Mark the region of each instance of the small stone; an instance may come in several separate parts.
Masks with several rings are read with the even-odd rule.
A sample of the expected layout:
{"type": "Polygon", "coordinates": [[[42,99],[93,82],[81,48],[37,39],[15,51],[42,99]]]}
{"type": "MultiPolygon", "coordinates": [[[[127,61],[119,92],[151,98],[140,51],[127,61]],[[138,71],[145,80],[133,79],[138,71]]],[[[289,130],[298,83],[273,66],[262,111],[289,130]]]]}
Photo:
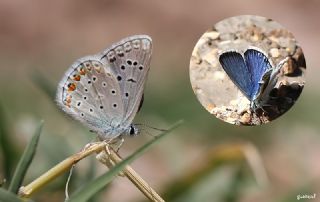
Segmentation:
{"type": "Polygon", "coordinates": [[[278,44],[279,39],[278,38],[274,36],[270,36],[269,38],[272,42],[276,42],[278,44]]]}
{"type": "Polygon", "coordinates": [[[220,35],[220,33],[215,31],[209,31],[211,32],[206,32],[202,37],[208,38],[213,40],[217,39],[220,35]]]}
{"type": "Polygon", "coordinates": [[[239,102],[239,100],[237,99],[233,100],[231,100],[230,103],[230,105],[235,106],[237,106],[239,102]]]}
{"type": "Polygon", "coordinates": [[[223,72],[221,71],[217,71],[213,73],[213,79],[218,80],[224,80],[226,76],[227,75],[223,72]]]}
{"type": "Polygon", "coordinates": [[[251,38],[251,40],[255,42],[259,40],[261,38],[256,34],[254,34],[251,38]]]}
{"type": "Polygon", "coordinates": [[[241,123],[245,124],[249,124],[251,120],[251,115],[249,113],[245,113],[241,116],[240,121],[241,123]]]}
{"type": "Polygon", "coordinates": [[[213,104],[208,104],[207,106],[207,110],[211,113],[215,112],[213,111],[216,106],[213,104]]]}
{"type": "Polygon", "coordinates": [[[228,122],[232,124],[234,124],[237,119],[236,118],[228,117],[226,120],[226,122],[228,122]]]}
{"type": "Polygon", "coordinates": [[[276,48],[271,48],[273,49],[269,49],[271,50],[269,51],[272,57],[275,58],[279,57],[280,54],[278,49],[276,48]]]}
{"type": "Polygon", "coordinates": [[[289,75],[293,73],[294,73],[296,66],[292,59],[290,59],[285,63],[284,63],[281,70],[284,75],[289,75]]]}

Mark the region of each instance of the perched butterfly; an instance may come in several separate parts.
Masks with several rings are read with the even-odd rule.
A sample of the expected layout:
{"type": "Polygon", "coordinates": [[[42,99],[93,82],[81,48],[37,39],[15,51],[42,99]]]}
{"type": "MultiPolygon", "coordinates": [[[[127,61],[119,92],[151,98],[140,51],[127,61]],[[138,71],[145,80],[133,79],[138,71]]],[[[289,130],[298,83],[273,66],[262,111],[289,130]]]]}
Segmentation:
{"type": "Polygon", "coordinates": [[[152,41],[150,37],[145,35],[137,35],[123,39],[100,53],[95,55],[85,57],[78,60],[71,65],[60,82],[57,91],[56,100],[59,106],[68,114],[85,125],[91,130],[97,133],[100,139],[105,140],[115,138],[123,134],[133,135],[138,133],[138,129],[132,124],[132,122],[142,103],[144,87],[149,69],[152,51],[152,41]]]}
{"type": "Polygon", "coordinates": [[[220,63],[227,74],[236,86],[237,86],[250,102],[250,106],[253,111],[257,111],[255,110],[269,105],[267,104],[271,90],[274,88],[277,82],[280,70],[283,65],[287,60],[287,59],[282,60],[276,67],[273,67],[267,56],[261,51],[254,47],[246,49],[243,55],[236,51],[228,51],[221,54],[219,58],[220,63]]]}

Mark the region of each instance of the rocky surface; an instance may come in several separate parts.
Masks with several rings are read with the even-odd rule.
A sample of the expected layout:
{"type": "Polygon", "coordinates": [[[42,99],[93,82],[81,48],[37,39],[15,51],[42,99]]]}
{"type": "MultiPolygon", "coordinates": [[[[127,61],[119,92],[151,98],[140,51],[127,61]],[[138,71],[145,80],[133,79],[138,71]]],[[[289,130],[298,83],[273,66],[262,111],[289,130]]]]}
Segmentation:
{"type": "Polygon", "coordinates": [[[283,114],[292,106],[299,96],[305,83],[305,71],[306,67],[303,53],[293,35],[286,29],[278,23],[272,20],[262,17],[245,15],[229,18],[219,22],[211,29],[204,33],[197,43],[193,51],[190,61],[190,77],[193,89],[198,99],[207,110],[218,118],[229,123],[239,125],[258,125],[269,122],[283,114]],[[226,51],[233,50],[240,52],[244,52],[248,47],[256,47],[265,53],[274,67],[282,60],[288,59],[282,66],[275,87],[271,92],[268,100],[266,102],[268,106],[253,111],[250,107],[250,102],[242,93],[224,71],[219,62],[219,54],[226,51]]]}

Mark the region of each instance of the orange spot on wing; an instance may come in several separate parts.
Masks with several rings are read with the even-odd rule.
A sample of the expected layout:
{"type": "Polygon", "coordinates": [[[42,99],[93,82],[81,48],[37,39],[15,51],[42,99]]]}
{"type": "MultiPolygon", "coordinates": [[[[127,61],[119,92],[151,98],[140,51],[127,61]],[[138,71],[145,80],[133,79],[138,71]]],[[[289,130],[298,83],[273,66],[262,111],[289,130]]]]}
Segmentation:
{"type": "Polygon", "coordinates": [[[73,78],[73,80],[78,81],[80,81],[81,77],[80,75],[74,75],[73,78]]]}
{"type": "Polygon", "coordinates": [[[86,69],[84,67],[80,67],[79,72],[81,75],[85,75],[86,73],[86,69]]]}
{"type": "Polygon", "coordinates": [[[68,86],[68,91],[74,91],[76,89],[76,85],[73,83],[69,83],[68,86]]]}

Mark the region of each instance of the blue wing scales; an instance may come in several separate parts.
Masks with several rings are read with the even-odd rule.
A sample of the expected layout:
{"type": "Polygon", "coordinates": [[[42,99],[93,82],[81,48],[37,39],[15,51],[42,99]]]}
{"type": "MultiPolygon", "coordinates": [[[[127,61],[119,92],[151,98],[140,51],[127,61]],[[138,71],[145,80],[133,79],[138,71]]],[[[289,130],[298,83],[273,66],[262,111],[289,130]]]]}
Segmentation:
{"type": "Polygon", "coordinates": [[[250,74],[252,84],[251,95],[250,93],[251,100],[254,100],[258,95],[260,90],[261,82],[269,82],[264,80],[269,78],[265,78],[265,75],[272,67],[266,55],[261,52],[257,50],[253,49],[249,49],[244,53],[244,57],[246,65],[250,74]]]}
{"type": "Polygon", "coordinates": [[[240,53],[234,51],[230,51],[228,52],[222,53],[219,58],[220,63],[227,74],[234,83],[241,91],[251,102],[252,98],[252,90],[253,88],[251,72],[240,53]]]}

